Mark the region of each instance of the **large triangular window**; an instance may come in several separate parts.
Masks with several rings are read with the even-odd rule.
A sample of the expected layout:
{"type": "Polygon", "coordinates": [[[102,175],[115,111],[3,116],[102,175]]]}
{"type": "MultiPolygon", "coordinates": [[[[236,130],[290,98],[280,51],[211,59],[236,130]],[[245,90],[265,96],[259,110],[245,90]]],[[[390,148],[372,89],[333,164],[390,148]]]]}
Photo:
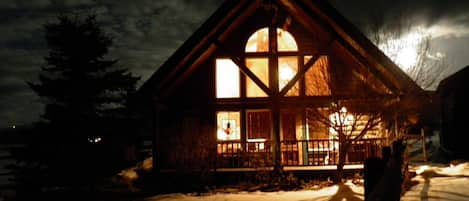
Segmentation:
{"type": "Polygon", "coordinates": [[[285,30],[278,28],[273,33],[269,33],[269,28],[261,28],[252,34],[247,41],[245,48],[245,56],[243,61],[245,66],[251,74],[246,76],[245,83],[240,85],[240,71],[238,65],[230,59],[216,59],[216,98],[238,98],[242,96],[250,98],[257,98],[268,97],[269,89],[277,93],[283,90],[286,90],[285,96],[299,96],[299,80],[294,83],[289,83],[296,75],[300,69],[299,65],[303,58],[298,52],[298,46],[293,36],[285,30]],[[241,94],[240,86],[245,86],[245,94],[241,94]],[[277,37],[268,37],[275,34],[277,37]],[[277,39],[271,42],[271,38],[277,39]]]}
{"type": "Polygon", "coordinates": [[[231,59],[216,59],[216,98],[240,98],[239,82],[240,84],[240,75],[238,67],[231,59]]]}
{"type": "MultiPolygon", "coordinates": [[[[269,28],[261,28],[250,36],[245,47],[246,57],[246,65],[266,86],[271,88],[270,83],[276,83],[278,87],[277,90],[281,91],[298,72],[298,47],[294,38],[289,32],[279,28],[276,29],[276,42],[272,42],[269,36],[269,28]],[[278,74],[278,78],[273,81],[271,75],[275,75],[278,74]],[[276,68],[276,73],[271,72],[272,68],[276,68]],[[272,50],[272,43],[276,46],[275,50],[272,50]]],[[[249,77],[246,81],[246,97],[264,97],[268,95],[259,88],[249,77]]],[[[285,94],[288,96],[299,96],[299,84],[297,83],[285,94]]]]}

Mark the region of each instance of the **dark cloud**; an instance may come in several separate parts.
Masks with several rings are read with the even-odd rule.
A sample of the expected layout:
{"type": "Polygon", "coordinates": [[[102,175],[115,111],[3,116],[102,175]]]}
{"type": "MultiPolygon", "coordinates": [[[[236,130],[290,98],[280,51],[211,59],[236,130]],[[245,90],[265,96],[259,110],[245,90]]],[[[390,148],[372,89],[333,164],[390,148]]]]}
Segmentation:
{"type": "MultiPolygon", "coordinates": [[[[28,87],[25,81],[35,81],[41,67],[44,63],[42,59],[47,53],[43,30],[44,23],[53,22],[58,14],[68,14],[81,12],[98,14],[98,19],[107,33],[114,38],[114,44],[111,48],[109,56],[119,60],[118,65],[130,69],[135,74],[142,77],[141,84],[167,59],[222,2],[221,0],[167,0],[163,1],[147,0],[132,1],[128,0],[119,1],[113,0],[1,0],[0,5],[0,61],[0,117],[0,128],[13,124],[27,123],[37,119],[42,109],[38,98],[28,87]]],[[[452,46],[443,46],[452,38],[458,38],[460,44],[469,40],[464,33],[469,23],[467,11],[469,7],[469,1],[414,0],[410,1],[366,0],[357,1],[343,0],[331,0],[341,13],[362,29],[373,19],[383,23],[391,21],[397,16],[404,15],[419,24],[445,24],[444,30],[452,30],[440,38],[442,49],[450,50],[452,46]],[[459,31],[454,31],[457,26],[459,31]]]]}
{"type": "Polygon", "coordinates": [[[192,33],[222,2],[217,0],[207,1],[194,1],[182,0],[160,1],[149,0],[129,1],[101,0],[2,0],[0,4],[0,62],[0,120],[0,127],[10,126],[14,124],[28,123],[38,119],[42,106],[38,98],[27,86],[26,81],[36,81],[40,66],[45,64],[42,58],[47,54],[46,44],[44,40],[43,25],[54,21],[58,15],[84,12],[98,14],[98,21],[102,24],[105,31],[114,38],[114,45],[111,47],[109,57],[119,59],[118,66],[129,68],[135,74],[142,77],[140,84],[144,82],[192,33]]]}
{"type": "Polygon", "coordinates": [[[439,54],[444,55],[445,69],[445,75],[453,73],[465,66],[469,65],[469,57],[467,57],[467,44],[469,44],[469,1],[465,0],[448,0],[444,1],[440,0],[395,0],[391,1],[385,0],[363,0],[359,1],[339,0],[330,0],[333,5],[349,20],[365,33],[373,33],[372,26],[384,26],[387,32],[402,32],[419,30],[431,38],[432,54],[439,54]]]}
{"type": "Polygon", "coordinates": [[[397,17],[402,16],[409,20],[414,20],[430,25],[446,20],[451,20],[461,19],[463,24],[469,24],[469,20],[462,20],[465,19],[469,19],[467,11],[469,8],[469,1],[463,0],[410,0],[395,0],[391,1],[385,0],[363,0],[359,1],[339,0],[331,0],[332,3],[341,13],[361,27],[365,26],[371,20],[377,20],[383,23],[390,21],[397,17]]]}

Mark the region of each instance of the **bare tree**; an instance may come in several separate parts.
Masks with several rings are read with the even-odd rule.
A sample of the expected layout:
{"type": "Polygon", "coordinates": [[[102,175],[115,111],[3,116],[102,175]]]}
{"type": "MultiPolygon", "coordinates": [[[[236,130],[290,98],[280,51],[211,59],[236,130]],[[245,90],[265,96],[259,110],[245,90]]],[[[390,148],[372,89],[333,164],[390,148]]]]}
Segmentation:
{"type": "Polygon", "coordinates": [[[335,182],[342,182],[344,166],[346,162],[347,156],[352,147],[364,138],[385,138],[392,129],[389,125],[393,123],[396,118],[396,113],[398,105],[402,103],[399,98],[388,93],[384,93],[380,92],[378,84],[372,78],[371,72],[367,71],[361,71],[357,69],[331,67],[327,63],[320,60],[317,65],[311,68],[316,72],[307,72],[306,77],[306,91],[309,95],[326,96],[330,98],[327,104],[311,106],[307,110],[306,115],[308,125],[325,128],[323,132],[329,133],[328,137],[333,146],[338,148],[336,160],[337,169],[335,182]]]}
{"type": "Polygon", "coordinates": [[[432,90],[436,88],[438,84],[447,74],[445,70],[448,65],[447,57],[436,50],[432,45],[432,36],[423,25],[419,26],[415,25],[416,23],[407,18],[402,15],[397,14],[392,20],[389,19],[379,20],[379,17],[371,17],[366,29],[367,34],[370,40],[377,46],[392,60],[401,67],[401,69],[405,72],[422,88],[426,90],[432,90]]]}
{"type": "Polygon", "coordinates": [[[308,110],[308,120],[318,122],[331,129],[329,134],[331,141],[335,143],[333,146],[338,146],[338,153],[336,182],[342,182],[343,172],[347,154],[350,150],[353,144],[362,139],[366,135],[371,133],[376,136],[376,130],[383,124],[382,111],[377,111],[365,110],[361,109],[365,102],[364,100],[356,101],[358,100],[351,100],[347,101],[334,101],[328,107],[312,108],[308,110]]]}

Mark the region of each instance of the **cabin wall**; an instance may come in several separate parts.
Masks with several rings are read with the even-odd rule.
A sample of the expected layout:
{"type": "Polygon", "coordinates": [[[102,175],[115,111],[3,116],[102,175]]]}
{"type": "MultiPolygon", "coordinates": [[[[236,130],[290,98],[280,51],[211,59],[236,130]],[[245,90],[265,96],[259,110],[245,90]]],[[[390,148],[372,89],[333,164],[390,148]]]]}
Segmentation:
{"type": "MultiPolygon", "coordinates": [[[[234,57],[243,61],[245,55],[245,46],[248,39],[254,32],[271,24],[271,13],[264,8],[260,8],[252,16],[222,41],[216,44],[218,48],[211,57],[198,66],[191,66],[189,75],[174,87],[164,100],[158,100],[154,107],[156,115],[155,131],[158,167],[162,169],[175,169],[183,171],[206,170],[211,169],[216,163],[217,154],[225,154],[229,152],[217,148],[217,111],[229,112],[234,111],[239,112],[240,131],[241,137],[231,142],[225,139],[218,141],[231,146],[245,144],[244,150],[250,150],[255,154],[266,154],[269,158],[271,153],[278,151],[280,156],[273,157],[286,161],[294,161],[298,164],[309,165],[306,152],[306,143],[296,147],[294,151],[286,149],[287,145],[283,146],[277,144],[278,148],[270,149],[270,143],[274,144],[276,139],[289,140],[323,139],[328,143],[329,130],[323,126],[320,130],[309,130],[307,123],[306,110],[312,107],[328,107],[331,93],[305,96],[305,78],[299,79],[300,91],[299,96],[291,97],[278,97],[246,98],[246,76],[241,73],[240,86],[240,98],[231,98],[216,100],[215,95],[215,58],[230,58],[234,57]],[[251,117],[260,119],[255,126],[251,117]],[[318,133],[317,136],[309,136],[309,132],[318,133]],[[291,157],[286,155],[295,152],[291,157]]],[[[295,39],[299,49],[298,54],[299,58],[313,56],[327,56],[326,63],[329,67],[334,86],[332,95],[354,95],[358,92],[368,90],[363,81],[354,75],[361,64],[347,51],[334,41],[332,37],[317,24],[305,29],[304,24],[289,17],[281,8],[278,14],[279,18],[278,26],[288,31],[295,39]]],[[[265,52],[251,55],[262,56],[273,61],[269,66],[275,66],[276,56],[295,55],[294,51],[277,54],[272,50],[268,56],[265,52]]],[[[270,79],[268,84],[277,83],[279,74],[275,71],[268,76],[277,75],[270,79]]],[[[297,142],[290,142],[289,147],[297,142]]],[[[303,65],[297,65],[300,70],[303,65]]]]}
{"type": "Polygon", "coordinates": [[[213,64],[209,61],[200,66],[182,83],[177,86],[165,102],[165,107],[159,113],[159,132],[160,147],[157,148],[159,153],[160,168],[165,169],[179,169],[183,171],[193,169],[205,169],[210,167],[212,158],[210,154],[214,153],[215,136],[215,121],[213,115],[213,97],[214,91],[213,82],[213,64]]]}

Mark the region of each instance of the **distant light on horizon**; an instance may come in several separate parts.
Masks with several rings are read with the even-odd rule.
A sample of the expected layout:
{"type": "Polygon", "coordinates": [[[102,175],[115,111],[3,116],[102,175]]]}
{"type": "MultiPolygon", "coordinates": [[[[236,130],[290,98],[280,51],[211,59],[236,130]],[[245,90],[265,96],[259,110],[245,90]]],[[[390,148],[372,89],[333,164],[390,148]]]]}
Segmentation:
{"type": "Polygon", "coordinates": [[[102,140],[102,138],[98,136],[94,136],[96,137],[90,137],[88,138],[88,142],[94,144],[100,143],[102,140]]]}

